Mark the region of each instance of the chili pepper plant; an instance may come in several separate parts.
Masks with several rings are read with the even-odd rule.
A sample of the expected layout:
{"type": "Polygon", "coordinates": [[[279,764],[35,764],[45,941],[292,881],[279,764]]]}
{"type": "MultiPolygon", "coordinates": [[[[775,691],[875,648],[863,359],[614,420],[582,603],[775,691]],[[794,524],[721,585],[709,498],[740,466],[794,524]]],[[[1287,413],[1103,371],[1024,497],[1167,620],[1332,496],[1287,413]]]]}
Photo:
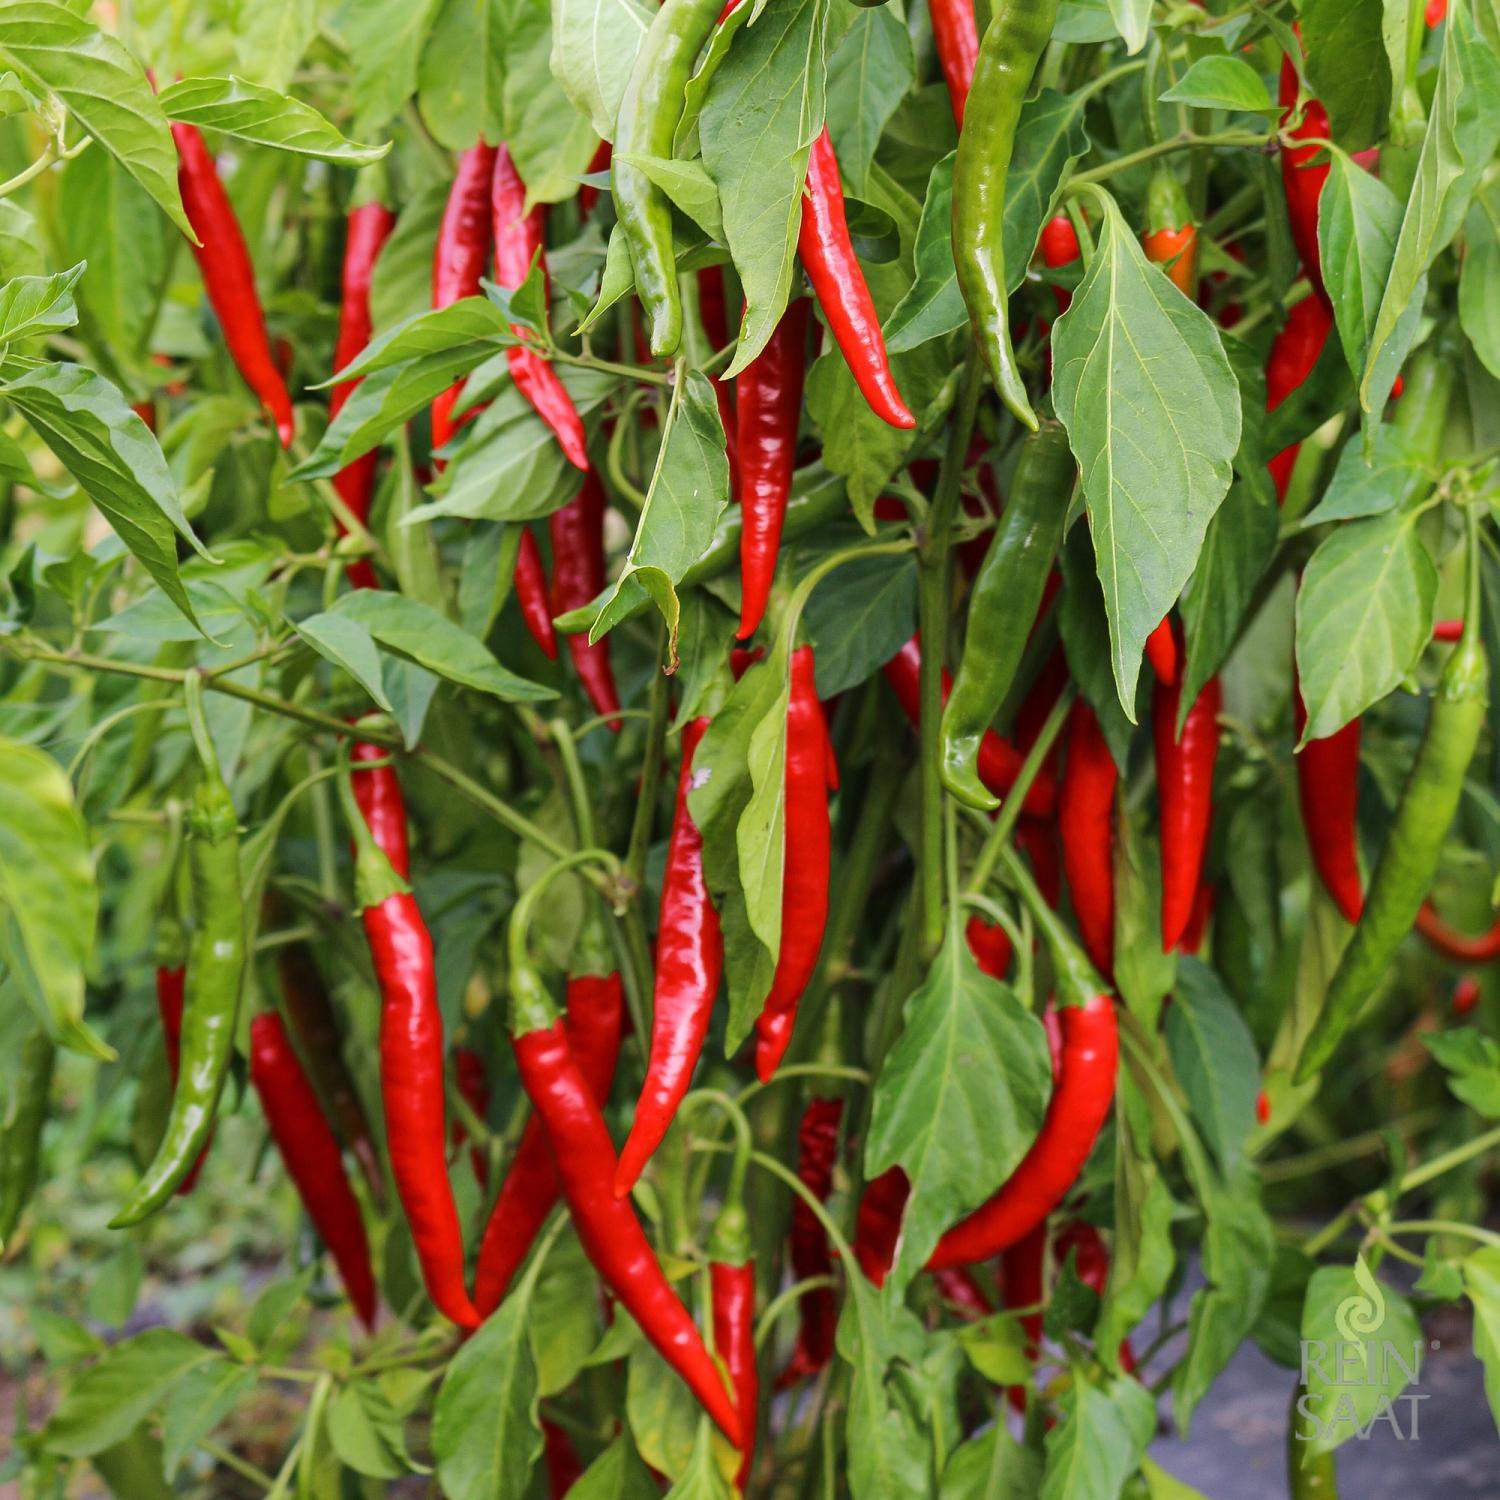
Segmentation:
{"type": "Polygon", "coordinates": [[[1344,1456],[1421,1392],[1428,1328],[1472,1326],[1468,1383],[1500,1412],[1500,983],[1500,724],[1488,676],[1500,637],[1500,11],[1491,0],[886,0],[341,0],[8,0],[0,16],[0,1321],[21,1393],[0,1473],[26,1496],[349,1496],[1153,1500],[1200,1494],[1176,1474],[1231,1362],[1258,1345],[1288,1419],[1267,1447],[1292,1496],[1334,1496],[1344,1456]]]}

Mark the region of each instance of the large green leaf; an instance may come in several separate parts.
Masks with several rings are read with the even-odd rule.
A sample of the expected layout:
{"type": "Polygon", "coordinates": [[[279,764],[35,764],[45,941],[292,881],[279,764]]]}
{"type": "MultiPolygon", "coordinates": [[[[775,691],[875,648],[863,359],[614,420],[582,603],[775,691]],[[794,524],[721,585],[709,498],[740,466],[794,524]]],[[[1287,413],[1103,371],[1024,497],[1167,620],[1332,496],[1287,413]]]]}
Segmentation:
{"type": "Polygon", "coordinates": [[[613,140],[616,117],[639,47],[651,23],[653,8],[636,0],[556,0],[552,7],[551,69],[562,88],[579,112],[589,119],[597,135],[607,140],[613,140]]]}
{"type": "Polygon", "coordinates": [[[185,78],[162,90],[158,100],[169,118],[201,128],[215,130],[257,144],[350,167],[368,166],[385,156],[391,145],[363,146],[347,139],[311,106],[272,89],[232,76],[226,77],[185,78]]]}
{"type": "Polygon", "coordinates": [[[1384,132],[1392,96],[1392,78],[1383,32],[1385,12],[1391,8],[1381,0],[1302,0],[1300,18],[1306,70],[1311,89],[1327,109],[1334,140],[1347,151],[1362,150],[1377,141],[1384,132]]]}
{"type": "Polygon", "coordinates": [[[357,134],[382,130],[416,91],[423,44],[440,0],[345,0],[337,19],[346,40],[353,71],[350,95],[356,107],[354,126],[357,134]]]}
{"type": "Polygon", "coordinates": [[[1477,193],[1466,219],[1464,255],[1460,278],[1458,306],[1461,323],[1477,355],[1491,374],[1500,377],[1500,299],[1493,294],[1500,283],[1500,189],[1489,187],[1477,193]]]}
{"type": "Polygon", "coordinates": [[[1096,1386],[1077,1371],[1061,1404],[1062,1420],[1046,1435],[1046,1468],[1039,1500],[1117,1500],[1156,1432],[1156,1406],[1150,1392],[1133,1376],[1118,1375],[1105,1387],[1096,1386]]]}
{"type": "Polygon", "coordinates": [[[1429,488],[1436,476],[1415,451],[1415,439],[1402,428],[1392,423],[1381,423],[1376,429],[1368,453],[1359,442],[1346,443],[1318,504],[1304,518],[1304,526],[1313,527],[1331,522],[1382,515],[1393,510],[1403,510],[1429,488]]]}
{"type": "Polygon", "coordinates": [[[284,91],[290,83],[297,67],[318,31],[318,0],[252,0],[238,5],[234,28],[235,51],[242,71],[253,83],[284,91]]]}
{"type": "Polygon", "coordinates": [[[1227,491],[1241,432],[1239,388],[1213,322],[1149,262],[1113,200],[1103,196],[1104,220],[1090,266],[1068,312],[1053,326],[1054,400],[1080,467],[1110,631],[1113,670],[1121,705],[1133,721],[1136,678],[1145,640],[1176,600],[1198,559],[1207,527],[1227,491]]]}
{"type": "Polygon", "coordinates": [[[827,125],[843,172],[853,192],[862,193],[883,130],[912,83],[916,68],[909,32],[888,6],[855,10],[847,31],[829,58],[827,78],[827,125]]]}
{"type": "Polygon", "coordinates": [[[903,1030],[887,1056],[875,1086],[865,1163],[865,1178],[872,1180],[894,1165],[903,1167],[911,1185],[891,1280],[899,1291],[922,1269],[943,1232],[982,1202],[1009,1177],[1037,1136],[1050,1092],[1050,1066],[1045,1030],[1009,987],[982,974],[955,919],[923,983],[905,1002],[903,1030]]]}
{"type": "Polygon", "coordinates": [[[76,325],[77,315],[73,294],[86,267],[81,263],[64,272],[44,277],[16,277],[0,285],[0,345],[59,332],[76,325]]]}
{"type": "Polygon", "coordinates": [[[506,0],[440,0],[417,69],[418,102],[424,123],[441,144],[455,151],[467,149],[480,139],[498,143],[504,137],[503,103],[505,40],[510,25],[506,0]]]}
{"type": "Polygon", "coordinates": [[[621,1435],[612,1442],[587,1469],[569,1492],[571,1500],[658,1500],[660,1491],[651,1473],[639,1456],[628,1435],[621,1435]]]}
{"type": "Polygon", "coordinates": [[[995,1421],[956,1448],[944,1466],[937,1500],[1035,1500],[1041,1485],[1042,1467],[1040,1455],[1019,1442],[1003,1421],[995,1421]]]}
{"type": "Polygon", "coordinates": [[[1238,1009],[1213,969],[1187,956],[1179,962],[1173,1005],[1166,1011],[1165,1030],[1174,1072],[1186,1095],[1196,1125],[1226,1172],[1239,1161],[1246,1137],[1255,1123],[1256,1100],[1260,1084],[1260,1064],[1254,1041],[1238,1009]]]}
{"type": "Polygon", "coordinates": [[[573,199],[578,191],[578,178],[585,173],[599,140],[587,112],[576,109],[550,67],[553,35],[553,7],[545,0],[509,0],[505,37],[505,78],[503,98],[506,143],[531,200],[556,203],[573,199]]]}

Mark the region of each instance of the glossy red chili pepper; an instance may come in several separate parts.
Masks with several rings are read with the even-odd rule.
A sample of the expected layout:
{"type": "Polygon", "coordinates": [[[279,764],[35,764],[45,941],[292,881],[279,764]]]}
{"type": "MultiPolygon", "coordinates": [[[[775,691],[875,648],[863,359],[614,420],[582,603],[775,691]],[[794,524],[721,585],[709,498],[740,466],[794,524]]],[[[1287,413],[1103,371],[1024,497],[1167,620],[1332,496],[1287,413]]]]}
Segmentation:
{"type": "Polygon", "coordinates": [[[1154,264],[1163,266],[1175,286],[1187,296],[1194,296],[1196,288],[1197,231],[1185,190],[1179,178],[1167,167],[1160,165],[1153,174],[1148,188],[1146,228],[1142,238],[1147,259],[1154,264]]]}
{"type": "Polygon", "coordinates": [[[816,969],[827,919],[831,852],[831,830],[828,801],[832,752],[822,708],[816,690],[814,648],[805,644],[792,653],[786,730],[784,844],[780,948],[771,987],[757,1022],[756,1070],[762,1082],[771,1080],[790,1042],[800,1000],[816,969]]]}
{"type": "MultiPolygon", "coordinates": [[[[1329,736],[1309,741],[1296,755],[1297,779],[1303,823],[1313,864],[1324,886],[1347,921],[1358,922],[1364,902],[1358,855],[1357,810],[1361,731],[1360,721],[1357,717],[1329,736]]],[[[1294,722],[1298,740],[1306,724],[1306,710],[1294,672],[1293,692],[1294,722]]]]}
{"type": "Polygon", "coordinates": [[[1091,961],[1106,975],[1113,971],[1115,916],[1114,856],[1114,821],[1118,768],[1093,711],[1081,697],[1071,709],[1066,762],[1060,788],[1057,818],[1061,838],[1063,866],[1080,935],[1091,961]]]}
{"type": "MultiPolygon", "coordinates": [[[[601,592],[605,584],[604,528],[606,497],[595,472],[589,471],[575,500],[549,516],[553,570],[550,605],[554,617],[587,604],[601,592]]],[[[594,709],[602,715],[614,714],[621,705],[611,665],[611,634],[590,645],[585,631],[566,636],[574,668],[594,709]]],[[[609,728],[617,733],[624,727],[618,718],[609,719],[609,728]]]]}
{"type": "Polygon", "coordinates": [[[1477,934],[1463,933],[1447,924],[1429,900],[1420,907],[1415,928],[1434,950],[1457,963],[1477,965],[1500,961],[1500,919],[1496,920],[1487,931],[1477,934]]]}
{"type": "MultiPolygon", "coordinates": [[[[1081,258],[1081,250],[1075,228],[1068,214],[1059,214],[1048,220],[1041,231],[1039,245],[1044,264],[1053,270],[1072,264],[1081,258]]],[[[1053,283],[1052,289],[1060,314],[1067,311],[1071,303],[1071,289],[1053,283]]]]}
{"type": "Polygon", "coordinates": [[[518,606],[528,630],[538,646],[549,659],[557,659],[557,642],[545,568],[539,547],[529,527],[523,529],[513,580],[518,606]]]}
{"type": "Polygon", "coordinates": [[[991,923],[977,913],[967,919],[965,934],[970,951],[981,971],[992,978],[1004,980],[1013,955],[1013,947],[1010,937],[998,923],[991,923]]]}
{"type": "Polygon", "coordinates": [[[861,1270],[875,1286],[881,1287],[895,1258],[905,1207],[910,1191],[909,1178],[901,1167],[895,1165],[866,1185],[857,1210],[855,1237],[852,1248],[861,1270]]]}
{"type": "Polygon", "coordinates": [[[741,1463],[734,1482],[741,1492],[745,1491],[753,1461],[759,1393],[759,1382],[754,1338],[755,1306],[755,1266],[752,1258],[736,1264],[715,1257],[710,1260],[711,1302],[715,1351],[728,1371],[742,1425],[741,1463]]]}
{"type": "Polygon", "coordinates": [[[200,243],[191,247],[202,277],[207,298],[219,322],[227,348],[239,372],[269,414],[283,448],[290,448],[296,431],[291,399],[271,352],[251,259],[238,220],[220,179],[215,161],[195,126],[173,121],[171,128],[179,159],[178,184],[186,216],[200,243]]]}
{"type": "Polygon", "coordinates": [[[728,309],[722,266],[717,264],[700,268],[697,272],[700,319],[712,349],[717,351],[727,346],[730,340],[728,309]]]}
{"type": "Polygon", "coordinates": [[[294,1051],[279,1015],[263,1011],[251,1021],[249,1077],[260,1099],[269,1129],[311,1221],[329,1250],[354,1309],[368,1329],[375,1321],[376,1293],[368,1243],[359,1205],[344,1170],[339,1145],[294,1051]]]}
{"type": "Polygon", "coordinates": [[[915,427],[915,419],[905,405],[891,373],[880,322],[849,235],[837,160],[826,127],[816,138],[810,152],[798,243],[799,255],[823,314],[858,386],[872,410],[888,424],[905,429],[915,427]]]}
{"type": "Polygon", "coordinates": [[[692,759],[710,720],[699,717],[683,727],[682,761],[662,889],[657,938],[651,1045],[645,1080],[616,1174],[615,1192],[627,1195],[667,1131],[686,1092],[701,1052],[722,973],[723,945],[718,914],[708,894],[702,866],[702,840],[688,809],[687,797],[692,784],[692,759]]]}
{"type": "Polygon", "coordinates": [[[544,1441],[544,1460],[547,1474],[549,1500],[560,1500],[569,1493],[584,1472],[567,1432],[543,1416],[540,1420],[544,1441]]]}
{"type": "MultiPolygon", "coordinates": [[[[475,1267],[474,1302],[482,1316],[488,1317],[499,1305],[561,1194],[541,1123],[534,1115],[527,1123],[487,1221],[475,1267]]],[[[570,1050],[595,1102],[603,1109],[613,1082],[622,1033],[623,991],[619,973],[578,976],[569,979],[564,1024],[570,1050]]]]}
{"type": "MultiPolygon", "coordinates": [[[[343,258],[340,317],[333,362],[335,373],[345,367],[368,345],[372,332],[370,293],[374,265],[395,224],[395,215],[381,202],[373,201],[354,207],[347,216],[345,253],[343,258]]],[[[378,454],[374,448],[334,475],[334,488],[356,519],[366,521],[375,487],[378,454]]],[[[368,558],[353,559],[346,571],[354,587],[376,587],[376,575],[368,558]]],[[[331,423],[360,381],[354,380],[336,383],[330,391],[329,416],[331,423]]]]}
{"type": "Polygon", "coordinates": [[[739,1413],[695,1324],[667,1280],[628,1200],[615,1195],[616,1158],[608,1129],[586,1081],[570,1051],[561,1020],[512,1036],[522,1083],[541,1122],[557,1174],[585,1253],[610,1289],[732,1443],[739,1448],[742,1436],[739,1413]]]}
{"type": "MultiPolygon", "coordinates": [[[[545,208],[539,203],[526,212],[526,189],[504,144],[495,153],[492,181],[492,209],[496,285],[513,292],[525,281],[534,263],[539,263],[545,287],[547,280],[544,240],[545,208]]],[[[571,397],[551,363],[533,349],[525,346],[507,349],[507,366],[518,390],[554,434],[568,461],[583,471],[589,468],[585,428],[571,397]]],[[[524,337],[526,331],[512,324],[517,337],[524,337]]]]}
{"type": "Polygon", "coordinates": [[[1462,1018],[1470,1014],[1476,1007],[1481,997],[1481,988],[1478,980],[1473,974],[1463,976],[1455,987],[1451,1002],[1451,1013],[1456,1018],[1462,1018]]]}
{"type": "MultiPolygon", "coordinates": [[[[826,1202],[831,1191],[844,1101],[838,1097],[813,1096],[808,1102],[799,1127],[797,1172],[800,1181],[819,1202],[826,1202]]],[[[838,1312],[832,1287],[825,1287],[808,1292],[799,1299],[799,1328],[793,1355],[777,1383],[781,1388],[823,1370],[832,1356],[838,1312]]],[[[793,1200],[788,1252],[795,1282],[832,1274],[832,1260],[827,1235],[818,1219],[798,1194],[793,1200]]]]}
{"type": "Polygon", "coordinates": [[[351,759],[357,763],[378,762],[352,776],[351,783],[357,803],[377,847],[386,855],[397,875],[405,880],[409,875],[408,825],[404,799],[395,768],[390,762],[389,752],[380,746],[364,741],[356,741],[351,748],[351,759]]]}
{"type": "MultiPolygon", "coordinates": [[[[433,263],[432,305],[437,310],[481,291],[481,280],[487,269],[492,231],[492,188],[496,149],[482,142],[460,153],[457,170],[440,224],[433,263]]],[[[450,441],[457,427],[451,416],[462,386],[456,385],[434,398],[431,409],[432,448],[440,449],[450,441]]]]}
{"type": "MultiPolygon", "coordinates": [[[[1325,146],[1310,143],[1302,145],[1283,145],[1280,156],[1283,183],[1293,239],[1303,266],[1320,299],[1327,299],[1322,283],[1318,234],[1318,200],[1330,169],[1325,146]],[[1315,166],[1311,163],[1321,152],[1325,159],[1315,166]]],[[[1278,103],[1283,107],[1282,128],[1291,141],[1326,141],[1331,133],[1328,113],[1320,101],[1310,97],[1305,103],[1300,124],[1289,130],[1287,124],[1295,109],[1299,91],[1299,76],[1291,55],[1285,55],[1281,66],[1278,103]]]]}
{"type": "MultiPolygon", "coordinates": [[[[156,995],[162,1027],[163,1043],[171,1085],[175,1091],[180,1067],[181,1033],[185,996],[185,966],[174,965],[157,967],[155,975],[156,995]]],[[[175,1191],[180,1196],[190,1193],[198,1181],[208,1149],[205,1145],[185,1178],[175,1191]]]]}
{"type": "Polygon", "coordinates": [[[1145,640],[1145,654],[1159,680],[1169,683],[1177,683],[1180,666],[1178,646],[1171,620],[1169,616],[1164,618],[1145,640]]]}
{"type": "MultiPolygon", "coordinates": [[[[444,1054],[441,1013],[438,1008],[432,941],[413,894],[401,890],[362,908],[362,920],[382,998],[380,1032],[381,1086],[392,1171],[429,1295],[440,1313],[462,1328],[477,1327],[479,1318],[465,1287],[465,1256],[458,1216],[448,1176],[444,1054]]],[[[365,819],[373,843],[403,878],[406,855],[405,816],[398,783],[392,775],[378,806],[380,817],[365,819]],[[393,836],[396,822],[402,824],[399,837],[393,836]],[[381,842],[383,836],[393,839],[390,848],[381,842]]],[[[356,879],[362,889],[370,878],[365,847],[356,837],[356,879]]],[[[351,779],[357,801],[362,780],[381,777],[380,770],[356,770],[351,779]]]]}
{"type": "Polygon", "coordinates": [[[1441,24],[1446,18],[1448,6],[1448,0],[1427,0],[1424,10],[1424,22],[1430,28],[1434,28],[1441,24]]]}
{"type": "Polygon", "coordinates": [[[1180,739],[1176,736],[1180,686],[1157,683],[1153,697],[1153,728],[1160,815],[1162,893],[1161,903],[1163,951],[1171,952],[1178,946],[1190,922],[1202,872],[1213,815],[1213,771],[1218,752],[1219,734],[1217,720],[1223,697],[1217,676],[1208,681],[1186,716],[1180,739]]]}
{"type": "MultiPolygon", "coordinates": [[[[1273,342],[1267,365],[1267,410],[1273,410],[1306,380],[1317,363],[1332,325],[1332,315],[1318,297],[1306,297],[1292,307],[1285,323],[1273,342]]],[[[1284,498],[1301,444],[1293,444],[1274,456],[1268,463],[1279,503],[1284,498]]]]}
{"type": "MultiPolygon", "coordinates": [[[[919,637],[915,636],[884,664],[884,674],[913,727],[919,726],[921,649],[919,637]]],[[[979,776],[985,786],[1002,798],[1010,791],[1023,764],[1024,754],[991,730],[982,739],[978,761],[979,776]]],[[[1043,767],[1028,790],[1023,806],[1026,813],[1041,816],[1051,815],[1056,803],[1057,787],[1055,777],[1043,767]]],[[[942,699],[946,701],[952,686],[951,676],[945,668],[942,674],[942,699]]]]}
{"type": "MultiPolygon", "coordinates": [[[[490,1093],[483,1060],[477,1052],[468,1048],[459,1048],[454,1053],[455,1081],[459,1094],[480,1121],[484,1121],[488,1112],[490,1093]]],[[[471,1165],[476,1179],[482,1189],[487,1189],[489,1181],[489,1162],[486,1152],[477,1145],[470,1150],[471,1165]]],[[[461,1147],[469,1136],[462,1120],[455,1120],[452,1135],[455,1148],[461,1147]]]]}
{"type": "Polygon", "coordinates": [[[763,616],[774,578],[784,515],[791,488],[801,411],[809,304],[806,298],[793,298],[763,351],[738,376],[735,391],[739,496],[743,514],[740,543],[742,599],[739,639],[752,637],[763,616]]]}
{"type": "Polygon", "coordinates": [[[1440,619],[1434,623],[1432,637],[1435,642],[1448,643],[1456,643],[1462,635],[1463,619],[1440,619]]]}
{"type": "Polygon", "coordinates": [[[955,120],[961,129],[965,106],[973,78],[979,43],[972,0],[930,0],[929,11],[935,48],[949,93],[955,120]]]}

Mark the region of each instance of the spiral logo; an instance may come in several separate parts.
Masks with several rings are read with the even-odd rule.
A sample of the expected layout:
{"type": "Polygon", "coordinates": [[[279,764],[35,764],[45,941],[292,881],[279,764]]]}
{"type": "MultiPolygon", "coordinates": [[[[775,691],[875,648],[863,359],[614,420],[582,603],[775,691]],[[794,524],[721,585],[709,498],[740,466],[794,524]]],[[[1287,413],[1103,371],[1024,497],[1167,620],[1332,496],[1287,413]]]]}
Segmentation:
{"type": "Polygon", "coordinates": [[[1377,1333],[1384,1323],[1386,1314],[1385,1300],[1380,1286],[1367,1267],[1362,1256],[1358,1256],[1352,1271],[1362,1292],[1342,1300],[1335,1312],[1335,1323],[1341,1337],[1351,1343],[1361,1342],[1370,1335],[1377,1333]]]}

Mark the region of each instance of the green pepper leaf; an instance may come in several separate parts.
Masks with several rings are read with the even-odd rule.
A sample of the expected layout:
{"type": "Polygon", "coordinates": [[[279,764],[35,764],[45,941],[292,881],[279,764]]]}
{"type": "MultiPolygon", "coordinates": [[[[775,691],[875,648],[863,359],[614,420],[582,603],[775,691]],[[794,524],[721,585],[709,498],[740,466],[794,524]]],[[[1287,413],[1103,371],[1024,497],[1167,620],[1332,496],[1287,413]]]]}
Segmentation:
{"type": "Polygon", "coordinates": [[[348,140],[311,106],[272,89],[232,76],[221,78],[186,78],[160,91],[159,102],[169,118],[201,128],[213,130],[257,144],[349,167],[367,166],[385,157],[391,145],[365,146],[348,140]]]}

